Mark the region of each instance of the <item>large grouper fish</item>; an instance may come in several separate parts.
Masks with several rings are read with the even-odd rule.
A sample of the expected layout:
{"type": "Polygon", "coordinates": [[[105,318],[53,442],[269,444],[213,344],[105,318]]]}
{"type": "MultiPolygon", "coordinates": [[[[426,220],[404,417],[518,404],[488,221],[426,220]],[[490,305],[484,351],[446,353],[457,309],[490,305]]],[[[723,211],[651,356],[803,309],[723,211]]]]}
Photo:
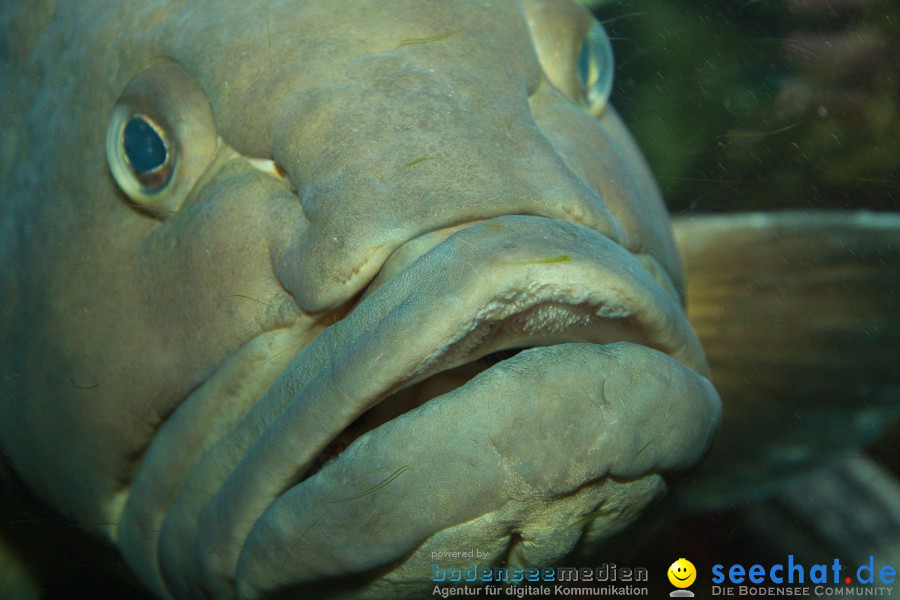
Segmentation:
{"type": "MultiPolygon", "coordinates": [[[[0,447],[14,477],[54,508],[110,542],[146,587],[162,598],[253,598],[276,592],[333,597],[421,597],[432,588],[432,553],[478,549],[482,566],[547,566],[596,547],[623,529],[669,487],[670,477],[701,462],[719,425],[720,405],[703,351],[683,309],[686,282],[664,205],[638,148],[607,101],[613,72],[609,40],[587,10],[567,0],[320,0],[268,2],[147,0],[139,2],[5,2],[2,11],[0,293],[0,447]]],[[[766,239],[779,219],[756,216],[736,223],[693,221],[679,244],[713,264],[732,240],[766,243],[838,226],[842,219],[795,220],[766,239]],[[710,249],[712,231],[726,231],[710,249]]],[[[897,229],[865,216],[845,219],[856,240],[878,240],[897,229]]],[[[440,566],[459,567],[472,559],[448,557],[440,566]]],[[[748,264],[732,258],[730,267],[744,273],[748,264]]]]}

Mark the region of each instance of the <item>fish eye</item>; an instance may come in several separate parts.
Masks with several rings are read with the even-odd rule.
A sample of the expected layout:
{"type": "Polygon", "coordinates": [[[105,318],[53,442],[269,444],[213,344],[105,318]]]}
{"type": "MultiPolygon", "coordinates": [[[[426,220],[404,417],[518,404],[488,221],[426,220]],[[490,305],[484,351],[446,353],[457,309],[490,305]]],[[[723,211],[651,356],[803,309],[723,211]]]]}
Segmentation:
{"type": "Polygon", "coordinates": [[[614,63],[612,47],[608,35],[600,23],[594,22],[586,33],[578,57],[577,72],[583,92],[583,101],[587,110],[593,114],[597,115],[601,113],[607,102],[611,92],[614,70],[614,63]]]}
{"type": "Polygon", "coordinates": [[[114,180],[133,206],[163,219],[177,212],[190,195],[196,183],[212,163],[218,144],[218,137],[212,112],[204,91],[194,77],[177,64],[162,64],[137,74],[124,89],[110,117],[106,139],[107,162],[114,180]]]}
{"type": "Polygon", "coordinates": [[[134,175],[148,191],[156,191],[163,187],[170,180],[174,158],[164,133],[159,126],[151,118],[144,115],[135,115],[128,120],[123,129],[121,138],[122,148],[129,165],[134,175]]]}

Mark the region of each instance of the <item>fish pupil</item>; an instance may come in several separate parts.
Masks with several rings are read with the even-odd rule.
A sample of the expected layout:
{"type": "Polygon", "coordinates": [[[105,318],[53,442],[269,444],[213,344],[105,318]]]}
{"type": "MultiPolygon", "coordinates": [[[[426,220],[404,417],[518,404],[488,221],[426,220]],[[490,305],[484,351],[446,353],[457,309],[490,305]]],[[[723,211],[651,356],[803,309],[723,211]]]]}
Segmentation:
{"type": "Polygon", "coordinates": [[[165,164],[168,156],[168,152],[164,141],[155,128],[144,118],[140,116],[134,116],[126,125],[123,132],[124,151],[135,173],[139,175],[153,172],[165,164]]]}

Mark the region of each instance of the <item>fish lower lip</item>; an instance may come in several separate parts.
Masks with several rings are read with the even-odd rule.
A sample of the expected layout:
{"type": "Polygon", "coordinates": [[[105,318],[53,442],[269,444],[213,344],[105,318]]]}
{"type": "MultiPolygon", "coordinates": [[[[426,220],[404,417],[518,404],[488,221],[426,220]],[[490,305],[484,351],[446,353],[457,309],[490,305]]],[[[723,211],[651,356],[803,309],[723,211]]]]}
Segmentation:
{"type": "MultiPolygon", "coordinates": [[[[183,491],[168,510],[159,541],[161,569],[175,594],[198,588],[226,590],[235,585],[252,597],[253,590],[347,572],[360,572],[400,559],[424,539],[420,530],[414,543],[408,536],[386,541],[379,555],[295,564],[298,541],[309,535],[296,527],[317,528],[325,523],[311,522],[297,511],[309,501],[326,506],[348,506],[368,498],[391,498],[411,469],[427,469],[415,456],[397,462],[396,451],[412,451],[413,441],[434,435],[411,424],[418,414],[466,397],[493,375],[520,363],[539,366],[555,352],[587,352],[608,371],[618,359],[601,351],[620,341],[634,342],[618,352],[629,361],[664,372],[678,371],[677,381],[699,400],[683,413],[697,417],[702,425],[664,435],[662,444],[676,444],[668,463],[685,465],[700,458],[716,419],[712,389],[702,376],[706,369],[701,350],[679,306],[629,253],[604,236],[588,228],[542,217],[508,216],[483,222],[460,230],[393,277],[297,355],[246,417],[210,451],[181,486],[183,491]],[[462,386],[363,435],[336,460],[311,477],[302,479],[328,445],[361,415],[397,391],[496,351],[542,345],[496,365],[462,386]],[[385,462],[376,466],[359,459],[363,446],[375,444],[371,457],[385,462]],[[335,472],[356,480],[328,490],[335,472]],[[400,431],[400,438],[383,439],[400,431]]],[[[472,422],[459,440],[484,440],[485,432],[472,422]]],[[[570,411],[558,398],[556,406],[522,406],[523,411],[570,411]]],[[[492,406],[483,396],[483,405],[472,405],[476,413],[492,406]]],[[[610,473],[601,464],[599,472],[578,483],[610,473]]],[[[459,501],[470,512],[480,501],[459,501]]],[[[555,370],[548,378],[573,378],[555,370]]],[[[560,427],[547,421],[548,431],[560,427]]]]}
{"type": "Polygon", "coordinates": [[[661,352],[629,342],[606,345],[575,343],[529,349],[484,371],[465,384],[371,431],[311,478],[285,492],[260,517],[244,544],[237,569],[238,592],[243,598],[287,588],[318,581],[358,574],[396,562],[392,577],[429,581],[432,566],[426,560],[431,551],[475,546],[485,553],[484,564],[495,564],[504,558],[508,567],[532,566],[562,559],[581,537],[581,528],[600,504],[609,510],[604,527],[614,530],[627,524],[663,485],[658,472],[685,469],[700,459],[711,439],[718,417],[718,398],[708,381],[661,352]],[[508,551],[514,534],[527,543],[513,555],[508,551]],[[546,514],[553,503],[564,505],[558,514],[546,514]],[[572,376],[587,371],[589,379],[572,376]]]}

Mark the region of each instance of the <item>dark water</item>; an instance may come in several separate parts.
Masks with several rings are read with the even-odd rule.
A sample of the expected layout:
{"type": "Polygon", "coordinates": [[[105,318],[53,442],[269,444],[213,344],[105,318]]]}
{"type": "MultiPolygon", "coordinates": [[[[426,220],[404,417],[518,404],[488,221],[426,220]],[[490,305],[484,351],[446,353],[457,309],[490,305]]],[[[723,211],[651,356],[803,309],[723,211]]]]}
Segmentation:
{"type": "Polygon", "coordinates": [[[720,211],[791,208],[816,208],[897,210],[900,204],[897,174],[900,169],[900,82],[897,63],[900,41],[900,4],[891,1],[821,0],[769,1],[725,0],[690,3],[652,0],[608,3],[596,11],[612,37],[617,59],[613,104],[623,113],[652,165],[672,211],[720,211]]]}

